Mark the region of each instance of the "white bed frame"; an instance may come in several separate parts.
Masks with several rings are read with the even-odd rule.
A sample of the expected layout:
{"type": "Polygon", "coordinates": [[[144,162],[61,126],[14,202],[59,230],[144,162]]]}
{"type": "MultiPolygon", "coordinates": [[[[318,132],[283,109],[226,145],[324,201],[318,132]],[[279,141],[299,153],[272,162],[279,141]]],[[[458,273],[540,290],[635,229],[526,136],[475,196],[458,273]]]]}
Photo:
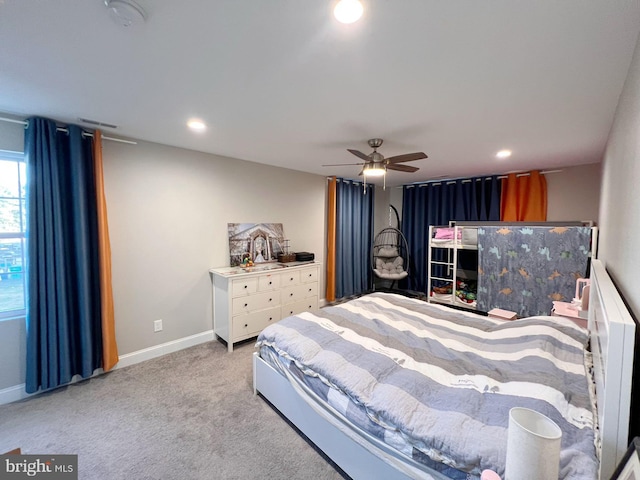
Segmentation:
{"type": "MultiPolygon", "coordinates": [[[[631,390],[635,339],[635,324],[601,261],[593,259],[591,273],[591,293],[589,309],[589,319],[596,385],[596,396],[601,443],[599,479],[604,480],[609,479],[628,447],[631,390]]],[[[324,412],[302,397],[285,376],[266,363],[258,354],[254,352],[253,363],[253,375],[254,393],[259,392],[266,399],[353,479],[387,479],[430,478],[439,480],[445,477],[436,472],[426,471],[410,465],[398,467],[399,462],[393,466],[380,457],[389,458],[392,454],[382,446],[372,444],[356,436],[351,428],[343,424],[340,417],[324,412]]]]}
{"type": "Polygon", "coordinates": [[[603,480],[610,478],[627,449],[629,441],[629,428],[635,340],[635,323],[601,261],[593,259],[591,270],[591,291],[589,305],[588,327],[591,333],[591,348],[593,355],[597,405],[601,444],[600,467],[599,478],[603,480]]]}

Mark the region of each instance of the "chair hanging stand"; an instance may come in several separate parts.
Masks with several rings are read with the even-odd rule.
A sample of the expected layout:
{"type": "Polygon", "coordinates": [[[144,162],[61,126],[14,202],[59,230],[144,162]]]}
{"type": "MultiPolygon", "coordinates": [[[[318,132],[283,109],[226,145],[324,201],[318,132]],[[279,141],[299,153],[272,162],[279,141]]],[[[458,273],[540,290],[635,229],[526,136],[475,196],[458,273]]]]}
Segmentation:
{"type": "Polygon", "coordinates": [[[389,227],[382,230],[376,235],[372,249],[372,265],[373,271],[378,278],[385,280],[391,281],[390,289],[392,290],[398,281],[405,278],[409,275],[409,251],[406,239],[400,230],[392,227],[389,227]]]}

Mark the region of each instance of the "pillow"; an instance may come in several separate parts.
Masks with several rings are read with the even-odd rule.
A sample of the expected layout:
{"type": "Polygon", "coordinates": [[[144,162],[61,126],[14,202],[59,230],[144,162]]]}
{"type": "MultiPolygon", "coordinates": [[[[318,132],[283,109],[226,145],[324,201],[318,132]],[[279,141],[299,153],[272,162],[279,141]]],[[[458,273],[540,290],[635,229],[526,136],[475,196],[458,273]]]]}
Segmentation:
{"type": "Polygon", "coordinates": [[[381,247],[378,251],[378,256],[385,257],[395,257],[399,255],[398,250],[396,247],[381,247]]]}
{"type": "Polygon", "coordinates": [[[454,237],[454,228],[437,228],[435,233],[435,237],[433,238],[440,239],[453,239],[454,237]]]}

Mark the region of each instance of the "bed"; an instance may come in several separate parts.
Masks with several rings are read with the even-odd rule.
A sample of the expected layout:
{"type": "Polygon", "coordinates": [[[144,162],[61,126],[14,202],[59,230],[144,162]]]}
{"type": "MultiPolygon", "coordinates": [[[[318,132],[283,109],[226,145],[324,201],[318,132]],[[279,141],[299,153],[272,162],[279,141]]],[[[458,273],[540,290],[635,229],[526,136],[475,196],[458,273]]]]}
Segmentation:
{"type": "Polygon", "coordinates": [[[627,449],[634,324],[601,263],[595,260],[592,271],[592,300],[590,304],[589,332],[557,317],[539,317],[506,322],[380,292],[316,312],[288,318],[263,331],[257,342],[261,349],[254,356],[254,388],[352,478],[423,478],[440,480],[446,478],[477,478],[483,468],[503,469],[509,399],[543,412],[563,427],[562,478],[609,478],[627,449]],[[543,383],[530,377],[541,363],[552,369],[543,383]],[[594,383],[584,369],[592,357],[594,383]],[[470,374],[473,365],[463,364],[466,356],[481,369],[470,374]],[[510,374],[507,364],[521,364],[520,370],[510,374]],[[582,346],[590,340],[592,355],[585,355],[582,346]],[[424,330],[421,325],[425,322],[435,325],[435,330],[424,330]],[[573,385],[571,394],[562,391],[564,383],[573,385]],[[418,385],[418,392],[405,390],[407,384],[418,385]],[[478,335],[494,346],[487,351],[478,335]],[[387,336],[388,325],[401,333],[387,336]],[[355,350],[346,350],[349,343],[358,344],[355,350]],[[332,343],[326,348],[319,346],[327,339],[332,343]],[[487,356],[498,363],[485,363],[487,356]],[[499,379],[489,371],[500,371],[499,379]],[[383,377],[383,383],[369,383],[383,377]],[[537,368],[526,368],[528,361],[537,368]],[[466,411],[468,403],[475,409],[466,411]]]}

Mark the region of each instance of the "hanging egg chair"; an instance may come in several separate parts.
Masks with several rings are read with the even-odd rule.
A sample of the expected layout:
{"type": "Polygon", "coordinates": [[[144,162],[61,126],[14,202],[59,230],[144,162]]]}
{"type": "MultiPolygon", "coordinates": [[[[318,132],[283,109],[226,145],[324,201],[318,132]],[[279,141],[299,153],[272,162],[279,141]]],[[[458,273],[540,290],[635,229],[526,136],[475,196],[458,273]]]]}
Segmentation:
{"type": "Polygon", "coordinates": [[[400,230],[392,227],[388,227],[379,232],[375,237],[372,249],[372,267],[376,276],[382,279],[391,281],[391,289],[395,283],[409,275],[409,251],[406,239],[400,230]]]}

